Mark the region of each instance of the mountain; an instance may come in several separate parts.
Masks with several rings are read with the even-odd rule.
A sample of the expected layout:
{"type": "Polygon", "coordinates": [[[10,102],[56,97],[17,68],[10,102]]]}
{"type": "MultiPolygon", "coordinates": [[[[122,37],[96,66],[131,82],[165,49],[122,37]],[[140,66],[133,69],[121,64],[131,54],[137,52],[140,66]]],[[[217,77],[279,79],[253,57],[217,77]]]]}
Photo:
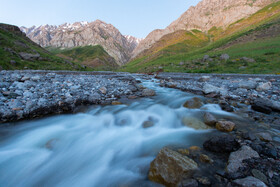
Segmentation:
{"type": "MultiPolygon", "coordinates": [[[[244,16],[232,23],[228,22],[218,22],[214,12],[212,16],[213,21],[205,21],[205,23],[212,23],[217,22],[215,26],[207,24],[199,26],[201,22],[197,21],[197,27],[194,27],[183,24],[177,24],[179,20],[183,20],[184,16],[189,14],[186,13],[179,19],[171,24],[173,31],[165,35],[161,36],[162,32],[167,30],[157,30],[153,32],[144,40],[139,45],[136,50],[144,46],[143,43],[148,42],[149,46],[138,54],[134,60],[122,67],[122,71],[137,72],[155,72],[159,71],[176,72],[205,73],[280,73],[280,67],[279,50],[280,46],[280,1],[269,1],[273,3],[264,6],[269,2],[265,1],[256,1],[248,6],[253,7],[249,9],[245,3],[244,8],[240,7],[236,9],[227,4],[222,8],[219,4],[223,4],[224,1],[210,0],[205,0],[197,5],[198,7],[205,6],[205,10],[211,6],[202,2],[215,2],[218,4],[212,4],[213,7],[220,7],[219,10],[226,11],[233,8],[238,15],[241,10],[246,10],[259,9],[250,15],[244,14],[244,16]],[[182,30],[175,30],[181,27],[187,28],[182,30]]],[[[197,6],[189,9],[196,10],[197,6]]],[[[188,18],[191,24],[192,18],[188,18]]],[[[193,14],[194,18],[199,16],[193,14]]],[[[204,19],[201,14],[202,23],[204,19]]]]}
{"type": "Polygon", "coordinates": [[[143,40],[140,43],[133,53],[133,57],[140,56],[142,52],[152,47],[154,43],[158,42],[165,35],[179,31],[190,31],[196,29],[201,31],[206,32],[212,28],[215,27],[224,29],[231,24],[243,18],[245,18],[255,13],[267,5],[275,1],[276,0],[234,0],[236,1],[228,0],[203,0],[194,7],[192,6],[175,21],[168,26],[167,28],[163,29],[157,29],[152,32],[143,40]]]}
{"type": "Polygon", "coordinates": [[[46,25],[41,26],[37,27],[34,26],[30,28],[22,27],[21,26],[21,30],[25,32],[29,38],[38,44],[43,47],[62,48],[68,48],[66,49],[77,47],[90,46],[101,45],[108,54],[115,59],[115,61],[118,65],[122,65],[126,63],[131,59],[132,53],[137,46],[139,41],[135,37],[124,36],[112,25],[104,22],[100,20],[95,21],[90,23],[86,22],[77,22],[72,24],[66,23],[58,26],[46,25]]]}
{"type": "Polygon", "coordinates": [[[83,66],[55,56],[48,51],[41,47],[37,44],[29,39],[17,26],[10,25],[1,23],[0,26],[0,70],[3,69],[7,70],[12,69],[36,69],[59,70],[87,70],[83,66]]]}

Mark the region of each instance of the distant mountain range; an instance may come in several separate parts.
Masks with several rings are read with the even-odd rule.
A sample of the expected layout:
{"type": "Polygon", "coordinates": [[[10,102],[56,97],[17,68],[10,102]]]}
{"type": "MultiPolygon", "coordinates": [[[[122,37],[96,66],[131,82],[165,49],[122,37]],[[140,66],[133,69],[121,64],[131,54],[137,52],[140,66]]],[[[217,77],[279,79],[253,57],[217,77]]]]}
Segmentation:
{"type": "Polygon", "coordinates": [[[141,40],[132,36],[125,36],[120,33],[120,31],[110,24],[108,24],[100,20],[97,20],[93,22],[77,22],[72,24],[66,23],[58,26],[50,25],[44,25],[37,27],[34,26],[30,28],[22,27],[20,28],[30,39],[38,44],[43,47],[48,47],[65,49],[69,49],[77,47],[89,46],[93,46],[98,45],[102,46],[107,53],[112,57],[118,65],[122,65],[127,63],[131,59],[132,53],[138,45],[141,40]]]}
{"type": "MultiPolygon", "coordinates": [[[[18,31],[17,27],[4,25],[0,37],[0,52],[6,60],[0,61],[0,65],[7,69],[19,69],[23,67],[23,62],[17,62],[21,67],[14,66],[13,59],[27,61],[20,56],[21,44],[17,42],[19,35],[28,46],[34,46],[35,42],[46,49],[36,47],[36,54],[48,57],[36,59],[45,62],[49,59],[58,62],[65,63],[75,69],[83,68],[84,66],[98,70],[114,70],[118,68],[122,71],[137,72],[176,71],[182,72],[229,73],[264,73],[271,73],[280,71],[279,49],[280,37],[280,0],[202,0],[195,7],[191,7],[176,20],[164,29],[153,30],[145,39],[140,39],[127,35],[122,35],[119,30],[112,25],[99,20],[92,22],[77,22],[72,24],[66,23],[58,26],[46,25],[28,28],[24,27],[20,28],[34,43],[28,40],[21,34],[14,34],[8,27],[18,31]],[[227,53],[231,56],[225,61],[221,61],[219,57],[222,53],[227,53]],[[8,46],[1,45],[5,39],[8,46]],[[78,68],[73,62],[81,64],[78,68]],[[12,54],[17,54],[14,59],[12,54]],[[50,55],[56,55],[53,59],[50,55]],[[14,47],[12,42],[17,43],[14,47]]],[[[53,68],[56,69],[63,69],[64,65],[53,68]]],[[[22,50],[31,54],[32,50],[22,50]]],[[[39,67],[31,65],[27,68],[39,67]]],[[[50,65],[43,68],[51,69],[50,65]]],[[[32,58],[30,63],[35,62],[32,58]]]]}

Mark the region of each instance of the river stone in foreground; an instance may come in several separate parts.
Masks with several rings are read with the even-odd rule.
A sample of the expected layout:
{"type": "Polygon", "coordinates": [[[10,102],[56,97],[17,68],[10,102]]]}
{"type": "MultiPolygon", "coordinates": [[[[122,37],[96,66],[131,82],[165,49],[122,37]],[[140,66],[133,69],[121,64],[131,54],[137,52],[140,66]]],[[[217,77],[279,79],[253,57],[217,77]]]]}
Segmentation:
{"type": "Polygon", "coordinates": [[[167,148],[163,148],[159,153],[156,158],[151,164],[150,166],[149,177],[150,180],[168,186],[176,186],[176,184],[180,182],[183,178],[191,177],[193,173],[196,169],[198,169],[197,163],[191,159],[174,151],[167,148]]]}
{"type": "Polygon", "coordinates": [[[266,187],[266,185],[260,180],[251,176],[249,176],[243,179],[238,179],[233,181],[233,184],[241,187],[266,187]]]}
{"type": "Polygon", "coordinates": [[[259,154],[250,147],[243,145],[238,151],[234,152],[231,153],[229,159],[227,167],[227,172],[231,174],[232,174],[238,171],[239,169],[239,168],[243,167],[243,165],[242,161],[248,159],[255,158],[259,158],[259,154]]]}

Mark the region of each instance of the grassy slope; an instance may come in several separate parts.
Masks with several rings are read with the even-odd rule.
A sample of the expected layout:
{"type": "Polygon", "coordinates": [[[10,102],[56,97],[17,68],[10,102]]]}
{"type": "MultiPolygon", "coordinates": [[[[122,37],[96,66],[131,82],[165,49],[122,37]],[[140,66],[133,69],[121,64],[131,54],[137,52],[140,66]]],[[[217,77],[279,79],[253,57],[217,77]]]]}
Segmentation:
{"type": "Polygon", "coordinates": [[[93,70],[112,70],[118,67],[118,66],[113,58],[106,52],[102,46],[98,45],[94,46],[77,47],[69,49],[50,48],[46,48],[51,52],[59,56],[65,57],[90,67],[95,69],[93,70]]]}
{"type": "MultiPolygon", "coordinates": [[[[209,37],[209,43],[203,42],[202,41],[203,47],[191,47],[194,46],[190,39],[164,48],[159,51],[149,55],[143,56],[131,62],[122,68],[121,71],[138,72],[153,72],[162,68],[167,72],[194,72],[217,73],[280,73],[280,61],[279,57],[280,53],[280,38],[276,36],[266,38],[258,39],[241,44],[237,43],[226,48],[221,47],[244,36],[259,32],[274,25],[279,25],[280,15],[280,2],[276,2],[264,8],[248,18],[237,21],[224,30],[220,28],[212,28],[204,37],[209,37]],[[227,52],[231,57],[230,61],[224,62],[219,61],[206,64],[193,59],[202,58],[206,53],[213,56],[222,54],[227,52]],[[254,58],[257,62],[255,63],[246,64],[238,59],[244,56],[254,58]],[[179,62],[184,62],[187,65],[179,66],[179,62]],[[232,60],[236,61],[233,64],[232,60]]],[[[203,37],[198,38],[202,39],[203,37]]]]}
{"type": "Polygon", "coordinates": [[[12,70],[17,69],[36,69],[59,70],[85,70],[80,65],[75,63],[67,62],[63,59],[55,56],[51,54],[47,51],[34,43],[29,39],[25,36],[2,29],[0,29],[0,66],[4,69],[8,69],[12,70]],[[39,60],[30,61],[22,60],[17,54],[21,52],[30,53],[34,54],[39,53],[42,58],[39,62],[39,60]],[[15,55],[7,51],[7,47],[15,52],[15,55]],[[10,61],[12,60],[16,61],[16,64],[11,64],[10,61]],[[17,44],[21,43],[22,45],[17,44]]]}

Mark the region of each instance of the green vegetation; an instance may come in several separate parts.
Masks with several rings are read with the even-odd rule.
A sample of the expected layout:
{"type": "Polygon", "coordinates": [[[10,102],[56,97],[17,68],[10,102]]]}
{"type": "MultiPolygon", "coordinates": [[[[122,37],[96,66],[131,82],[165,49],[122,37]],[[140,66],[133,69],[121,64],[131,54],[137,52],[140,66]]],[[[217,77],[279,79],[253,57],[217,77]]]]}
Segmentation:
{"type": "Polygon", "coordinates": [[[280,28],[280,2],[276,2],[264,8],[248,18],[240,20],[232,24],[225,29],[213,27],[206,33],[192,31],[192,38],[189,40],[185,40],[165,47],[153,53],[147,53],[134,60],[120,69],[120,71],[137,72],[155,72],[162,69],[166,72],[180,72],[203,73],[280,73],[280,33],[278,33],[280,28]],[[231,58],[227,61],[222,61],[217,57],[224,53],[229,54],[231,58]],[[204,62],[202,59],[204,55],[212,56],[212,62],[204,62]],[[243,60],[242,57],[253,58],[256,62],[249,63],[243,60]],[[258,38],[254,36],[258,34],[258,38]]]}
{"type": "Polygon", "coordinates": [[[118,66],[113,58],[106,52],[102,46],[98,45],[94,46],[77,47],[69,49],[51,48],[47,48],[50,52],[58,56],[69,59],[87,66],[93,68],[93,70],[113,70],[117,68],[118,66]]]}
{"type": "MultiPolygon", "coordinates": [[[[77,63],[68,62],[61,58],[55,56],[39,46],[23,35],[19,33],[11,31],[6,30],[0,27],[0,66],[4,69],[10,70],[21,69],[35,69],[58,70],[88,70],[85,69],[77,63]],[[19,53],[21,52],[33,54],[38,54],[41,56],[37,59],[31,60],[24,60],[20,57],[19,53]]],[[[5,23],[0,25],[5,26],[5,23]]]]}

